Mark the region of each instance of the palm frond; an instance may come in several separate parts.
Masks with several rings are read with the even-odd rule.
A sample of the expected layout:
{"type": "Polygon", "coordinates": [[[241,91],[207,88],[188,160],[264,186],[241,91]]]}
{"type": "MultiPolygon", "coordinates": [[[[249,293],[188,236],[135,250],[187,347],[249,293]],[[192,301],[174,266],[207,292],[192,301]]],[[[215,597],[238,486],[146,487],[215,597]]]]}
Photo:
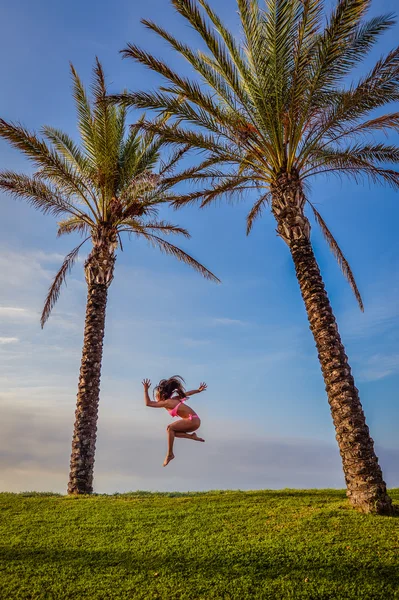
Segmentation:
{"type": "Polygon", "coordinates": [[[119,167],[120,187],[123,189],[130,184],[136,173],[136,167],[139,152],[142,141],[139,131],[142,119],[140,119],[137,127],[131,127],[128,135],[125,141],[121,144],[119,160],[119,167]]]}
{"type": "Polygon", "coordinates": [[[105,216],[107,203],[117,192],[117,184],[119,164],[119,153],[122,140],[120,136],[123,135],[124,123],[121,124],[121,117],[126,114],[123,109],[118,115],[118,109],[110,104],[107,97],[107,91],[104,72],[101,64],[97,57],[93,73],[93,78],[91,87],[94,98],[93,120],[97,167],[98,167],[102,190],[102,205],[101,212],[105,216]]]}
{"type": "Polygon", "coordinates": [[[342,123],[338,131],[331,130],[326,133],[325,140],[323,147],[335,143],[339,143],[340,144],[348,139],[355,139],[377,131],[380,131],[387,136],[392,131],[399,132],[399,113],[388,113],[388,114],[354,124],[345,125],[345,123],[342,123]]]}
{"type": "Polygon", "coordinates": [[[95,137],[94,119],[89,100],[82,82],[79,77],[72,63],[70,63],[70,67],[73,83],[73,96],[76,105],[78,120],[78,127],[87,155],[91,162],[93,168],[97,168],[96,144],[95,137]]]}
{"type": "Polygon", "coordinates": [[[156,232],[168,235],[170,234],[177,235],[182,235],[187,238],[191,237],[188,231],[183,228],[164,221],[147,222],[143,222],[136,219],[128,219],[121,223],[122,227],[126,225],[133,229],[137,229],[138,232],[150,232],[148,233],[156,232]]]}
{"type": "Polygon", "coordinates": [[[59,297],[62,285],[65,281],[67,275],[71,270],[78,256],[79,251],[81,247],[87,240],[88,238],[67,255],[50,288],[44,306],[41,317],[41,327],[43,328],[51,313],[52,309],[56,303],[59,297]]]}
{"type": "Polygon", "coordinates": [[[169,93],[157,92],[133,92],[129,94],[130,101],[135,107],[161,111],[165,111],[178,120],[184,119],[188,123],[211,130],[219,135],[228,135],[230,129],[223,129],[223,127],[228,127],[233,128],[237,123],[234,119],[233,113],[225,113],[214,103],[212,98],[206,96],[202,93],[198,94],[195,103],[192,97],[188,98],[191,102],[181,99],[179,88],[162,88],[169,93]],[[198,105],[193,108],[192,103],[198,105]]]}
{"type": "MultiPolygon", "coordinates": [[[[232,34],[223,24],[222,20],[205,0],[199,0],[200,5],[203,7],[224,43],[227,51],[224,52],[222,57],[215,56],[219,66],[219,70],[223,75],[226,69],[220,68],[220,64],[226,62],[226,57],[228,51],[228,58],[235,67],[231,72],[227,80],[232,89],[239,98],[244,108],[250,97],[246,88],[252,87],[248,84],[252,82],[252,75],[248,67],[243,51],[237,43],[235,38],[232,34]]],[[[209,50],[214,54],[212,44],[209,50]]],[[[230,61],[228,65],[230,68],[230,61]]]]}
{"type": "Polygon", "coordinates": [[[87,192],[87,196],[80,197],[93,214],[99,214],[99,209],[95,192],[93,188],[93,183],[94,175],[92,167],[89,160],[83,154],[80,149],[67,134],[53,127],[45,126],[42,129],[43,135],[50,141],[58,152],[70,163],[72,168],[76,170],[79,174],[82,184],[87,192]]]}
{"type": "MultiPolygon", "coordinates": [[[[370,0],[339,0],[327,26],[316,45],[312,54],[313,57],[307,94],[308,99],[302,110],[301,128],[306,128],[308,132],[303,146],[307,146],[307,141],[315,130],[318,140],[323,129],[320,125],[318,117],[309,132],[309,122],[312,122],[315,113],[322,116],[321,120],[324,121],[324,114],[331,101],[335,103],[335,98],[340,96],[337,89],[340,82],[360,60],[364,59],[366,55],[378,37],[382,33],[393,24],[392,14],[378,17],[362,24],[362,20],[370,5],[370,0]]],[[[342,106],[347,106],[348,92],[343,92],[346,99],[342,106]]],[[[361,96],[353,106],[362,104],[361,96]]],[[[297,138],[295,150],[299,143],[297,138]]],[[[370,99],[375,95],[371,92],[370,99]]],[[[381,96],[377,92],[376,97],[381,96]]]]}
{"type": "Polygon", "coordinates": [[[319,167],[311,168],[302,174],[302,179],[306,179],[313,176],[323,174],[332,174],[340,177],[345,176],[354,180],[358,183],[365,179],[374,184],[387,185],[398,191],[399,187],[399,172],[391,169],[378,168],[373,165],[365,163],[361,165],[357,162],[346,161],[343,165],[338,163],[334,166],[331,164],[325,167],[319,167]]]}
{"type": "Polygon", "coordinates": [[[70,214],[77,218],[83,218],[85,217],[68,199],[63,197],[55,187],[45,184],[39,177],[31,177],[21,174],[9,171],[4,171],[0,173],[0,188],[15,197],[26,199],[30,205],[39,210],[44,214],[49,214],[56,216],[70,214]]]}
{"type": "Polygon", "coordinates": [[[195,259],[181,249],[161,238],[155,235],[147,233],[148,232],[135,230],[132,232],[144,237],[149,243],[163,252],[174,257],[190,266],[204,277],[209,280],[220,283],[220,279],[195,259]]]}
{"type": "MultiPolygon", "coordinates": [[[[277,108],[276,101],[278,103],[286,83],[279,77],[275,81],[275,73],[279,68],[273,57],[275,53],[275,38],[270,47],[266,42],[266,38],[273,36],[273,31],[277,36],[275,19],[276,13],[274,0],[266,3],[268,10],[267,17],[260,7],[258,1],[252,0],[237,0],[241,23],[245,37],[244,42],[245,53],[251,75],[246,75],[245,79],[252,102],[256,107],[257,121],[263,124],[263,129],[266,133],[280,162],[284,160],[283,129],[276,115],[280,116],[284,112],[277,108]],[[268,23],[270,27],[269,34],[265,31],[268,23]]],[[[286,0],[282,0],[281,5],[287,6],[286,0]]]]}
{"type": "Polygon", "coordinates": [[[21,125],[10,123],[0,118],[0,136],[7,140],[11,145],[24,153],[38,168],[37,174],[49,180],[58,188],[60,192],[70,197],[77,196],[85,200],[87,191],[81,179],[64,158],[47,146],[45,142],[39,139],[34,133],[29,131],[21,125]]]}
{"type": "Polygon", "coordinates": [[[359,57],[359,52],[362,57],[368,48],[367,41],[359,45],[355,40],[361,20],[369,7],[371,0],[338,0],[327,25],[316,46],[312,68],[312,82],[308,97],[312,97],[320,91],[328,89],[348,73],[355,64],[359,57]]]}
{"type": "Polygon", "coordinates": [[[158,125],[153,122],[147,121],[142,126],[147,130],[157,135],[161,138],[164,145],[176,145],[178,144],[199,150],[205,150],[211,153],[215,157],[219,156],[225,162],[231,161],[235,163],[245,161],[245,155],[243,150],[236,144],[226,144],[211,134],[202,133],[197,130],[180,127],[176,124],[169,125],[169,124],[158,125]]]}
{"type": "Polygon", "coordinates": [[[202,77],[209,86],[218,95],[219,99],[231,108],[235,110],[234,96],[228,85],[215,68],[213,68],[201,57],[200,53],[193,52],[190,47],[178,40],[168,32],[154,22],[147,20],[142,20],[142,23],[150,30],[157,34],[170,44],[173,49],[181,54],[193,67],[202,77]]]}
{"type": "Polygon", "coordinates": [[[252,229],[255,220],[260,217],[265,206],[269,202],[271,195],[270,191],[262,195],[253,206],[247,217],[247,224],[246,233],[248,236],[252,229]]]}
{"type": "Polygon", "coordinates": [[[327,165],[334,165],[338,164],[343,166],[347,163],[352,164],[358,163],[360,165],[367,163],[375,164],[376,163],[399,163],[399,147],[392,145],[387,145],[382,143],[372,144],[362,144],[358,143],[345,147],[331,147],[327,145],[320,147],[315,147],[308,156],[308,161],[314,164],[327,165]]]}
{"type": "Polygon", "coordinates": [[[211,190],[202,190],[202,197],[201,208],[205,207],[216,200],[220,200],[224,197],[232,199],[240,194],[249,190],[257,188],[257,183],[247,176],[234,175],[232,176],[225,176],[224,178],[220,178],[213,186],[211,190]]]}
{"type": "MultiPolygon", "coordinates": [[[[222,28],[214,22],[218,31],[221,35],[220,41],[211,28],[206,22],[196,4],[193,0],[171,0],[176,9],[192,26],[195,30],[199,32],[203,40],[209,49],[215,61],[214,66],[217,72],[219,72],[237,96],[243,101],[248,95],[242,85],[242,79],[240,73],[245,72],[245,65],[240,54],[235,45],[233,51],[223,46],[228,43],[228,38],[222,28]]],[[[209,14],[210,7],[203,2],[202,4],[209,14]]],[[[211,19],[219,20],[211,10],[213,14],[211,19]]],[[[206,58],[201,53],[199,57],[206,58]]],[[[234,47],[230,43],[230,48],[234,47]]]]}
{"type": "Polygon", "coordinates": [[[320,34],[320,30],[324,11],[324,4],[322,0],[303,0],[302,5],[302,13],[299,18],[297,33],[297,37],[294,45],[294,62],[291,79],[291,88],[290,92],[291,96],[288,111],[289,116],[288,121],[290,126],[289,143],[289,165],[291,166],[299,143],[302,135],[302,128],[298,125],[301,121],[303,107],[307,101],[307,91],[310,85],[310,79],[311,75],[310,70],[312,51],[320,34]]]}
{"type": "Polygon", "coordinates": [[[199,203],[200,207],[203,208],[211,203],[219,200],[228,199],[233,200],[238,198],[249,190],[257,189],[259,185],[246,176],[242,176],[235,174],[228,175],[224,174],[217,177],[215,183],[209,188],[202,187],[196,191],[177,194],[169,194],[167,197],[168,202],[175,208],[179,208],[186,205],[199,203]]]}
{"type": "Polygon", "coordinates": [[[267,18],[263,17],[252,9],[253,19],[258,21],[262,30],[257,45],[257,61],[264,55],[264,63],[257,63],[257,71],[261,78],[261,82],[271,87],[270,92],[275,110],[280,114],[286,106],[288,87],[295,62],[294,52],[297,39],[297,32],[303,10],[302,3],[297,0],[267,0],[267,18]]]}
{"type": "Polygon", "coordinates": [[[161,88],[169,94],[160,92],[132,92],[119,96],[119,101],[126,105],[134,106],[138,108],[165,111],[178,119],[183,118],[194,124],[211,129],[217,133],[221,133],[221,126],[234,127],[241,118],[239,114],[231,105],[228,111],[209,94],[204,92],[199,82],[189,80],[180,76],[172,70],[163,62],[133,45],[130,45],[123,51],[124,55],[135,59],[166,78],[172,85],[161,88]],[[196,110],[190,105],[195,104],[196,110]]]}
{"type": "Polygon", "coordinates": [[[148,172],[152,171],[155,167],[159,159],[160,155],[160,148],[163,143],[159,140],[155,140],[151,143],[142,143],[139,148],[137,154],[137,159],[135,163],[134,169],[134,173],[135,177],[137,177],[148,172]]]}
{"type": "Polygon", "coordinates": [[[153,171],[159,161],[161,148],[164,144],[164,141],[159,134],[159,128],[165,127],[169,118],[169,114],[161,114],[151,122],[151,126],[146,127],[145,115],[141,116],[136,126],[132,128],[131,135],[131,145],[127,139],[127,147],[124,153],[124,181],[130,185],[128,181],[143,176],[153,171]]]}
{"type": "Polygon", "coordinates": [[[74,142],[70,136],[58,129],[48,126],[43,126],[41,130],[42,134],[50,141],[59,153],[63,155],[66,160],[78,171],[79,171],[82,177],[89,178],[92,176],[92,169],[87,159],[76,144],[74,142]]]}
{"type": "Polygon", "coordinates": [[[94,227],[94,223],[90,223],[82,220],[81,218],[72,216],[68,219],[58,222],[58,228],[57,237],[67,234],[77,232],[83,235],[89,232],[90,226],[94,227]]]}
{"type": "Polygon", "coordinates": [[[327,242],[339,265],[341,270],[348,282],[354,294],[362,312],[364,312],[364,305],[352,271],[349,264],[335,239],[326,224],[324,220],[311,202],[308,202],[312,209],[316,221],[320,227],[324,237],[327,242]]]}
{"type": "Polygon", "coordinates": [[[171,176],[175,169],[178,164],[181,160],[187,153],[190,147],[186,146],[176,150],[170,155],[166,161],[161,160],[159,174],[161,178],[165,179],[167,175],[171,176]]]}
{"type": "Polygon", "coordinates": [[[341,134],[348,125],[353,127],[359,124],[359,119],[364,118],[373,110],[399,100],[399,47],[392,51],[385,57],[380,59],[369,73],[356,84],[351,86],[348,90],[337,90],[329,92],[325,97],[324,105],[321,110],[309,125],[307,132],[302,141],[301,160],[305,159],[309,150],[325,136],[333,137],[341,134]]]}
{"type": "MultiPolygon", "coordinates": [[[[161,185],[161,190],[167,190],[174,187],[177,183],[185,182],[191,184],[195,184],[199,183],[208,185],[217,181],[221,178],[229,176],[228,175],[225,170],[211,169],[204,169],[196,171],[194,168],[181,172],[177,173],[163,181],[161,185]]],[[[168,192],[163,192],[168,202],[174,203],[175,194],[174,194],[173,190],[168,192]]],[[[191,197],[199,199],[203,196],[203,191],[196,191],[187,193],[194,196],[191,197]]],[[[236,177],[238,175],[233,173],[232,177],[236,177]]]]}

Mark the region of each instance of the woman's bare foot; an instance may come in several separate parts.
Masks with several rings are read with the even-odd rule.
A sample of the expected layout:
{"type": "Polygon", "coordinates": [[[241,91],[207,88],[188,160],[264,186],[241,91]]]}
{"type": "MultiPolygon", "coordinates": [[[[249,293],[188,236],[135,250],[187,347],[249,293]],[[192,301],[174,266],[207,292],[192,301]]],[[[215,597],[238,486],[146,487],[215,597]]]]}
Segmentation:
{"type": "Polygon", "coordinates": [[[194,433],[191,436],[192,439],[196,441],[203,442],[204,442],[206,441],[202,438],[196,435],[198,434],[194,433]]]}
{"type": "Polygon", "coordinates": [[[174,454],[170,454],[168,455],[167,455],[164,461],[163,465],[164,467],[168,465],[170,461],[174,459],[174,454]]]}

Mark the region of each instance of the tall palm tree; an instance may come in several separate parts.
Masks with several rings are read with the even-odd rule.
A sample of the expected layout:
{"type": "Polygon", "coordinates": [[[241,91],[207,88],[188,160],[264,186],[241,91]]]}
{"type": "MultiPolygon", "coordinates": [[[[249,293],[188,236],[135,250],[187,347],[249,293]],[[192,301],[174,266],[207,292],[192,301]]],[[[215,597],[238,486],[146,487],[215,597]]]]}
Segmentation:
{"type": "Polygon", "coordinates": [[[79,250],[85,242],[91,242],[91,250],[83,266],[88,289],[83,349],[78,388],[68,490],[68,494],[86,494],[92,492],[92,487],[105,319],[108,289],[113,279],[117,248],[122,249],[121,233],[125,232],[144,238],[159,249],[185,262],[211,280],[218,280],[214,275],[184,251],[162,238],[159,234],[179,234],[190,237],[185,229],[157,219],[157,207],[164,202],[174,172],[185,149],[173,154],[157,173],[153,170],[160,161],[161,142],[152,133],[141,135],[137,126],[127,130],[125,109],[110,106],[106,99],[107,92],[102,67],[97,59],[94,71],[91,102],[75,70],[72,65],[73,93],[78,113],[78,125],[82,143],[80,147],[66,134],[51,127],[42,128],[43,139],[21,126],[0,120],[0,135],[21,151],[34,163],[36,170],[33,176],[7,171],[0,172],[0,188],[19,198],[23,198],[43,213],[64,218],[58,224],[58,235],[77,232],[85,239],[67,255],[49,290],[41,318],[42,327],[58,298],[62,284],[77,258],[79,250]]]}
{"type": "Polygon", "coordinates": [[[165,123],[146,123],[146,129],[161,135],[166,143],[193,149],[203,156],[195,166],[180,174],[180,180],[199,182],[201,186],[187,194],[169,196],[176,206],[199,201],[202,208],[217,199],[252,189],[259,193],[247,219],[247,233],[265,208],[269,207],[277,223],[277,233],[289,248],[319,356],[343,464],[349,498],[352,505],[364,512],[391,513],[392,506],[374,449],[355,384],[310,240],[311,227],[305,210],[309,208],[349,282],[363,311],[363,304],[350,267],[327,225],[310,200],[307,183],[310,177],[320,174],[334,174],[399,187],[399,173],[386,164],[399,162],[399,147],[374,140],[373,134],[399,131],[399,112],[369,114],[399,99],[399,47],[377,61],[369,73],[350,85],[347,78],[353,68],[362,62],[381,34],[394,23],[392,15],[364,19],[372,0],[337,0],[334,9],[325,22],[323,0],[247,0],[237,0],[242,34],[231,33],[206,0],[170,0],[175,9],[200,36],[205,51],[192,48],[152,21],[144,20],[144,25],[165,41],[191,65],[197,77],[187,79],[165,63],[131,43],[122,52],[164,77],[167,83],[154,92],[125,93],[112,99],[125,105],[170,112],[174,119],[165,123]]]}

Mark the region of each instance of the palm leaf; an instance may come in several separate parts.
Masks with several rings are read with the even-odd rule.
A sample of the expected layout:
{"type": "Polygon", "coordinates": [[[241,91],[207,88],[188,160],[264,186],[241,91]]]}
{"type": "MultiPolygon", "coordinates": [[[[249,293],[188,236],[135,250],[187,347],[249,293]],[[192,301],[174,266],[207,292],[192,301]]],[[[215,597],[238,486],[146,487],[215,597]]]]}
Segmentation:
{"type": "Polygon", "coordinates": [[[58,152],[64,156],[65,160],[71,164],[72,168],[76,169],[79,174],[82,184],[84,183],[84,187],[92,201],[91,203],[84,195],[83,201],[94,215],[99,213],[99,209],[95,192],[93,188],[93,172],[89,160],[83,154],[79,148],[67,134],[57,129],[45,125],[42,129],[44,136],[51,142],[58,152]]]}
{"type": "Polygon", "coordinates": [[[352,271],[348,262],[342,252],[338,244],[321,216],[312,203],[308,201],[311,207],[317,223],[320,227],[324,237],[326,240],[340,267],[342,272],[347,280],[354,294],[362,312],[364,312],[364,305],[352,271]]]}
{"type": "Polygon", "coordinates": [[[338,0],[336,6],[322,35],[315,50],[312,71],[311,85],[308,96],[312,98],[318,91],[328,89],[340,79],[346,75],[354,65],[359,57],[365,55],[354,41],[362,18],[370,5],[370,0],[338,0]]]}
{"type": "Polygon", "coordinates": [[[399,163],[399,147],[392,145],[386,145],[382,143],[372,144],[361,144],[357,143],[350,146],[340,148],[330,147],[326,145],[323,147],[315,147],[308,156],[308,161],[314,164],[327,165],[333,165],[338,164],[344,166],[348,161],[351,165],[357,162],[360,165],[372,163],[387,163],[385,162],[395,163],[399,163]]]}
{"type": "Polygon", "coordinates": [[[11,145],[24,153],[38,168],[37,174],[49,180],[58,188],[60,192],[70,197],[76,195],[85,200],[85,195],[86,189],[81,179],[77,175],[75,171],[64,158],[48,147],[45,142],[39,139],[34,133],[29,131],[22,126],[7,122],[0,118],[0,136],[6,139],[11,145]]]}
{"type": "Polygon", "coordinates": [[[88,238],[67,255],[50,288],[44,306],[41,317],[41,327],[43,328],[51,313],[52,309],[56,303],[59,297],[62,285],[65,281],[67,275],[71,270],[78,256],[78,253],[81,247],[87,240],[88,238]]]}
{"type": "Polygon", "coordinates": [[[84,221],[80,218],[73,216],[66,220],[58,222],[58,227],[57,238],[63,235],[72,233],[77,232],[81,234],[81,235],[85,234],[89,231],[90,227],[94,228],[94,223],[90,223],[84,221]]]}
{"type": "Polygon", "coordinates": [[[66,160],[78,171],[83,178],[90,178],[92,175],[92,171],[88,161],[80,149],[74,142],[70,136],[58,129],[48,126],[43,126],[41,130],[43,134],[53,145],[59,153],[63,155],[66,160]]]}
{"type": "Polygon", "coordinates": [[[391,113],[361,122],[354,125],[350,125],[346,127],[343,124],[339,133],[328,132],[326,139],[327,139],[327,143],[338,142],[338,141],[348,137],[354,138],[360,135],[365,135],[376,131],[380,131],[387,135],[393,130],[395,132],[399,132],[399,113],[391,113]]]}
{"type": "Polygon", "coordinates": [[[180,53],[193,67],[203,78],[206,82],[218,95],[221,101],[235,110],[234,96],[232,92],[229,88],[225,81],[215,69],[210,66],[205,59],[201,57],[200,53],[196,53],[191,50],[189,46],[179,41],[167,31],[153,22],[146,20],[141,21],[147,28],[156,33],[170,44],[174,50],[180,53]]]}
{"type": "Polygon", "coordinates": [[[253,206],[247,217],[247,226],[246,231],[248,236],[251,231],[255,220],[260,217],[265,206],[265,205],[269,200],[271,196],[271,192],[267,192],[267,193],[261,196],[253,206]]]}
{"type": "Polygon", "coordinates": [[[392,51],[385,57],[379,60],[370,72],[355,85],[350,86],[349,90],[337,90],[326,95],[321,110],[307,127],[307,133],[302,142],[303,149],[300,153],[302,160],[306,159],[307,152],[325,136],[333,137],[341,134],[347,125],[353,126],[358,123],[359,119],[367,115],[372,111],[385,105],[399,100],[399,47],[392,51]]]}
{"type": "Polygon", "coordinates": [[[97,168],[96,142],[95,135],[94,120],[89,100],[84,87],[74,67],[71,62],[70,66],[73,82],[73,95],[76,105],[78,120],[78,127],[87,155],[91,162],[93,168],[97,168]]]}
{"type": "Polygon", "coordinates": [[[189,150],[189,146],[184,146],[186,147],[179,148],[173,152],[169,158],[165,161],[162,160],[160,166],[159,174],[161,178],[166,179],[166,175],[172,175],[176,167],[181,160],[186,154],[189,150]]]}
{"type": "Polygon", "coordinates": [[[163,252],[174,257],[190,266],[201,274],[205,278],[215,282],[220,283],[220,280],[210,271],[200,263],[184,251],[181,249],[163,239],[155,235],[147,233],[145,230],[138,231],[137,229],[133,230],[127,230],[145,238],[149,243],[163,252]]]}
{"type": "MultiPolygon", "coordinates": [[[[206,44],[215,60],[214,66],[216,71],[220,73],[236,95],[240,98],[245,99],[247,95],[241,84],[240,72],[237,67],[237,62],[240,66],[242,71],[245,70],[244,64],[240,57],[239,53],[233,53],[220,44],[219,40],[212,30],[208,25],[193,0],[172,0],[172,2],[178,12],[192,25],[195,30],[199,32],[203,40],[206,44]],[[234,60],[231,59],[234,55],[234,60]]],[[[222,38],[225,44],[227,38],[222,33],[222,38]]],[[[203,3],[205,9],[210,8],[203,3]]],[[[206,58],[201,53],[199,57],[206,58]]],[[[218,32],[221,33],[221,27],[218,32]]]]}
{"type": "Polygon", "coordinates": [[[346,160],[344,163],[337,162],[334,166],[331,162],[328,166],[322,167],[311,167],[306,171],[302,173],[302,180],[321,174],[332,174],[341,177],[345,176],[354,179],[357,183],[365,179],[374,184],[387,185],[398,191],[399,187],[399,172],[391,169],[380,168],[366,162],[362,164],[357,161],[346,160]]]}
{"type": "Polygon", "coordinates": [[[9,171],[4,171],[0,173],[0,188],[17,198],[23,198],[27,200],[30,205],[39,210],[44,214],[50,214],[54,216],[64,215],[65,213],[73,215],[78,218],[84,218],[84,215],[66,198],[62,196],[56,188],[43,182],[40,178],[28,176],[9,171]]]}
{"type": "Polygon", "coordinates": [[[164,221],[148,222],[144,223],[136,219],[127,219],[120,224],[123,226],[128,225],[130,228],[135,229],[139,232],[155,232],[162,233],[167,235],[171,234],[178,235],[182,235],[187,238],[191,237],[188,231],[183,228],[164,221]]]}

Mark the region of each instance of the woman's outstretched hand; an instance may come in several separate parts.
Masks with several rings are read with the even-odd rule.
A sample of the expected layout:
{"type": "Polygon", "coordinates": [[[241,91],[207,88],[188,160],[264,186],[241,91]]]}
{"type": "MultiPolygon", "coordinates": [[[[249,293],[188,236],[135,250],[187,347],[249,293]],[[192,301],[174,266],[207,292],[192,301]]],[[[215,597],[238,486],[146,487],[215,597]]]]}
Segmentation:
{"type": "Polygon", "coordinates": [[[207,384],[204,382],[202,382],[199,387],[198,390],[200,392],[202,392],[206,390],[207,388],[207,384]]]}
{"type": "Polygon", "coordinates": [[[151,381],[149,379],[145,379],[142,382],[143,387],[144,385],[144,389],[148,391],[148,390],[151,386],[151,381]]]}

